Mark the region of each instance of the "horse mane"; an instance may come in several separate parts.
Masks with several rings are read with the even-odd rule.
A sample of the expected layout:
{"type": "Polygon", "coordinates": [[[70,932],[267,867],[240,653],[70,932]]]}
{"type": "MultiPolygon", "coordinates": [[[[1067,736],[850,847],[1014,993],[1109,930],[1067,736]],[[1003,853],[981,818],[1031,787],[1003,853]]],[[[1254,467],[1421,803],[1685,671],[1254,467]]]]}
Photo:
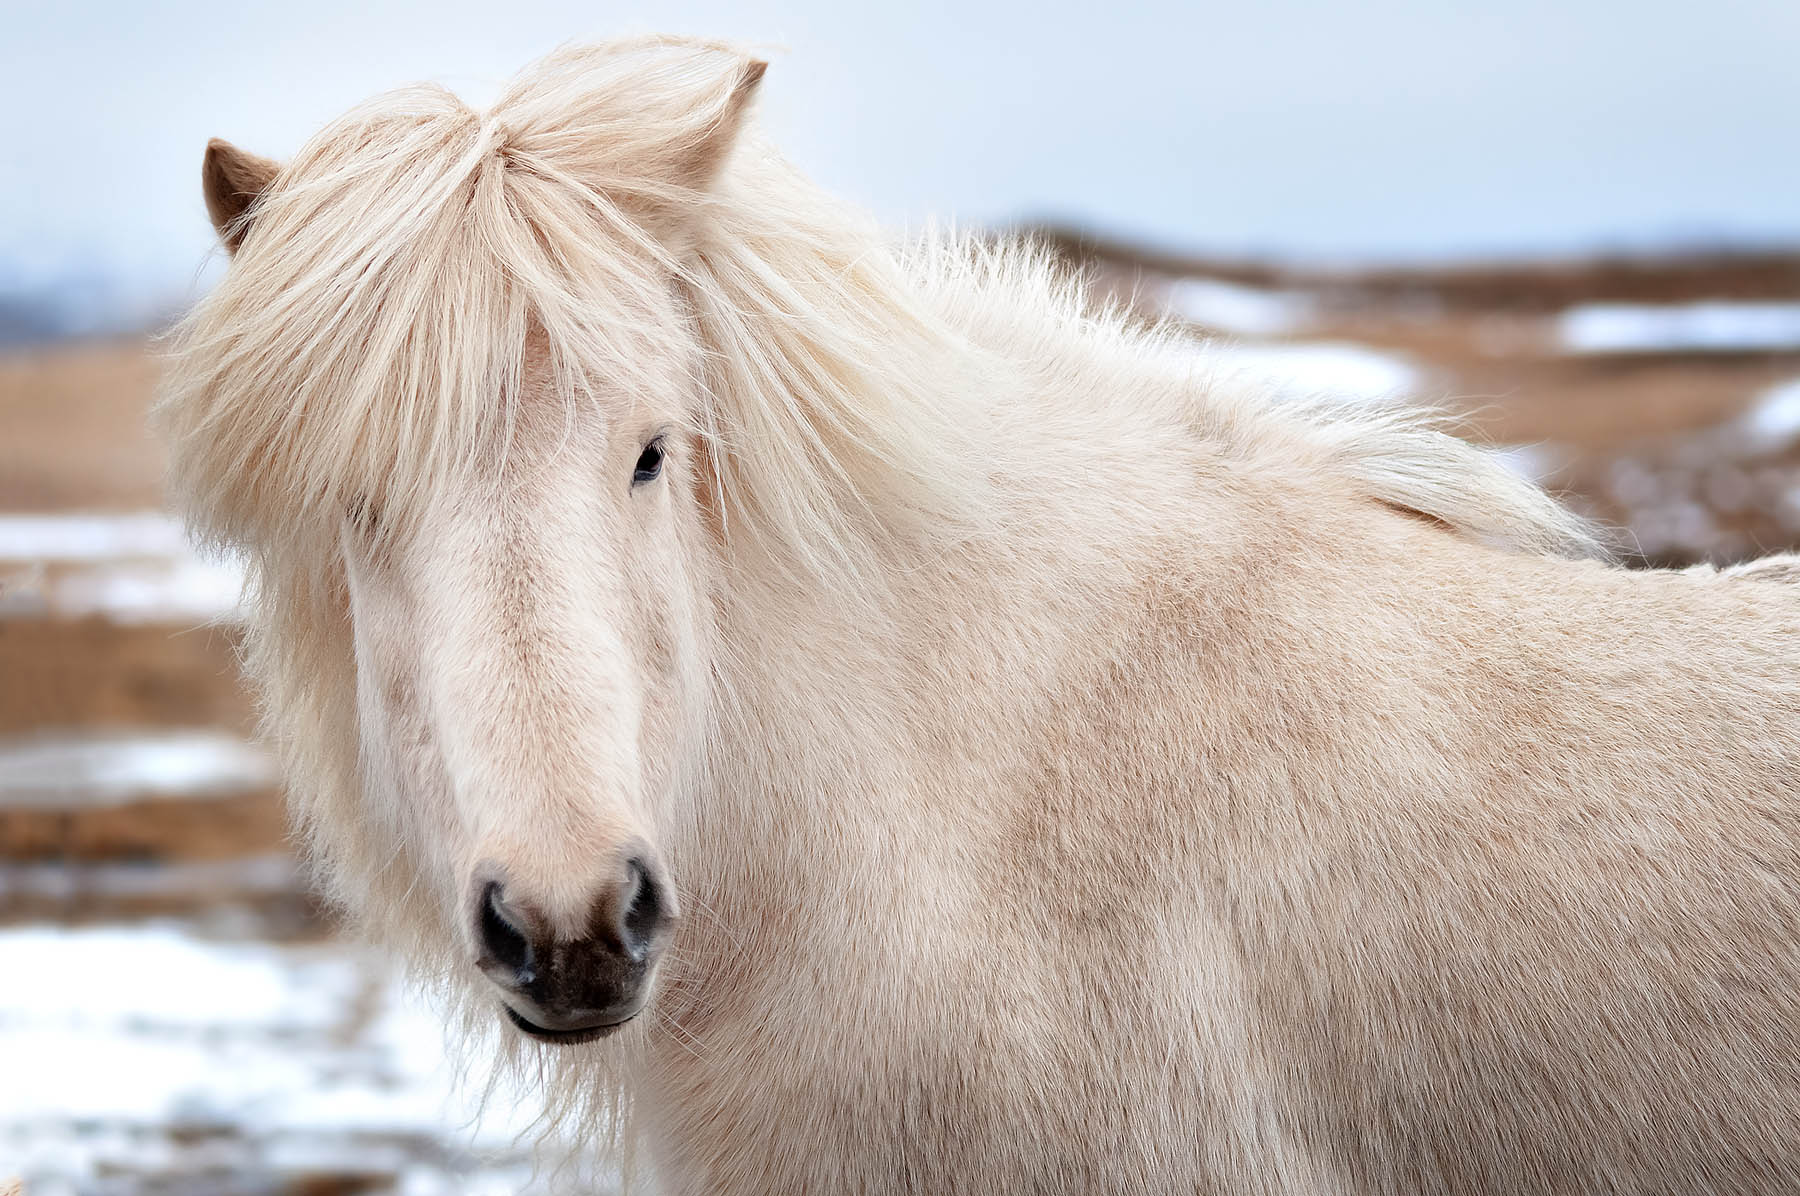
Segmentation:
{"type": "MultiPolygon", "coordinates": [[[[898,253],[877,226],[808,183],[754,139],[740,145],[718,178],[671,178],[670,159],[727,120],[740,53],[721,44],[650,38],[558,53],[524,73],[484,115],[437,87],[405,88],[356,108],[316,136],[253,207],[248,239],[225,280],[178,329],[159,417],[172,440],[178,496],[201,530],[223,543],[318,545],[348,510],[378,509],[383,527],[402,528],[474,460],[506,441],[531,337],[540,335],[565,402],[607,388],[669,387],[668,363],[690,361],[693,347],[646,319],[674,278],[692,306],[706,346],[697,367],[709,396],[696,415],[731,522],[773,562],[870,575],[871,562],[856,559],[871,512],[888,527],[912,517],[960,535],[1005,524],[1005,502],[969,463],[994,445],[989,413],[967,396],[1017,388],[1018,362],[1056,340],[1111,349],[1116,408],[1168,334],[1092,308],[1082,288],[1037,251],[942,237],[898,253]],[[1011,308],[1011,342],[971,336],[970,309],[1011,308]]],[[[1460,531],[1537,550],[1583,548],[1587,533],[1541,492],[1411,413],[1290,407],[1214,394],[1239,429],[1258,423],[1324,449],[1377,500],[1417,511],[1460,531]]]]}
{"type": "Polygon", "coordinates": [[[1508,551],[1577,557],[1604,557],[1608,550],[1599,529],[1508,466],[1499,454],[1454,435],[1458,417],[1444,409],[1400,398],[1346,403],[1330,393],[1283,397],[1221,371],[1221,357],[1184,326],[1167,319],[1149,321],[1116,301],[1096,302],[1083,276],[1069,269],[1051,249],[1026,241],[929,237],[904,255],[914,287],[927,291],[958,326],[1004,346],[1009,358],[1035,363],[1035,376],[1068,377],[1105,397],[1085,404],[1092,435],[1103,435],[1105,424],[1119,419],[1121,404],[1174,418],[1190,429],[1201,459],[1251,459],[1286,471],[1297,486],[1313,482],[1343,486],[1360,499],[1424,518],[1455,534],[1508,551]]]}

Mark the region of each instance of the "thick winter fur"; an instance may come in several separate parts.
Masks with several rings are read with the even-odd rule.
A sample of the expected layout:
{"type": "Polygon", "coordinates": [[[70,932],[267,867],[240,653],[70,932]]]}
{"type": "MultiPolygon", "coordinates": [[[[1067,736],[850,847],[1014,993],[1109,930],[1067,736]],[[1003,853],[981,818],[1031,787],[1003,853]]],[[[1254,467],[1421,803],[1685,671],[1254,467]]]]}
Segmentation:
{"type": "Polygon", "coordinates": [[[180,332],[159,417],[173,445],[175,490],[201,533],[247,552],[256,582],[247,661],[325,886],[362,923],[461,1001],[461,1034],[496,1041],[566,1127],[630,1146],[666,1193],[1006,1193],[1769,1192],[1800,1189],[1800,600],[1793,561],[1742,572],[1631,573],[1597,560],[1579,523],[1475,450],[1400,413],[1287,407],[1215,383],[1203,352],[1102,314],[1030,252],[949,241],[901,252],[739,130],[761,65],[719,45],[654,39],[561,54],[530,70],[488,114],[423,88],[381,98],[327,128],[225,225],[242,242],[227,278],[180,332]],[[465,886],[477,859],[499,859],[571,927],[599,860],[633,835],[654,845],[677,884],[682,920],[650,1010],[613,1038],[579,1047],[537,1046],[504,1027],[470,955],[465,886]],[[670,450],[661,478],[636,485],[633,462],[658,433],[670,450]]]}

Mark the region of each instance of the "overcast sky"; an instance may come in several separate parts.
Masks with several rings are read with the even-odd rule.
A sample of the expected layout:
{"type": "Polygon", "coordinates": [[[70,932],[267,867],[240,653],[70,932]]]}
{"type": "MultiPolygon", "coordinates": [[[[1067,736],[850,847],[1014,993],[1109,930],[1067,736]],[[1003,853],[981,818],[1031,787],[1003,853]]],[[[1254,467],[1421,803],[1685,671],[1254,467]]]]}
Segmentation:
{"type": "Polygon", "coordinates": [[[509,74],[559,43],[658,28],[750,38],[773,50],[762,114],[787,152],[817,178],[898,223],[935,215],[984,224],[1050,216],[1165,245],[1215,251],[1360,258],[1465,256],[1713,239],[1800,241],[1800,0],[1483,0],[1278,0],[1080,4],[913,0],[706,0],[661,4],[552,0],[319,0],[266,6],[208,3],[10,3],[0,27],[0,281],[78,271],[120,275],[141,286],[181,288],[197,275],[211,242],[196,181],[204,139],[218,134],[273,157],[289,155],[321,124],[367,94],[418,79],[436,79],[480,101],[509,74]]]}

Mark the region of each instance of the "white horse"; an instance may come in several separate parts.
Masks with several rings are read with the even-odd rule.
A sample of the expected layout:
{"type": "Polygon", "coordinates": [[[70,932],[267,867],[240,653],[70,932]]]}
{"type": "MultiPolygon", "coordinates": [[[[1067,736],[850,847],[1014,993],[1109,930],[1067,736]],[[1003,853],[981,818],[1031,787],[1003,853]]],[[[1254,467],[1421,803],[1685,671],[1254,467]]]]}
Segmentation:
{"type": "Polygon", "coordinates": [[[1629,572],[1596,559],[1580,523],[1476,450],[1398,414],[1294,409],[1219,385],[1177,337],[1100,314],[1030,251],[950,243],[901,252],[746,135],[762,64],[720,45],[654,39],[558,54],[524,74],[486,115],[428,88],[389,95],[338,120],[284,167],[213,142],[204,187],[233,265],[180,333],[160,411],[179,497],[200,533],[248,552],[256,584],[247,658],[325,884],[346,910],[463,1000],[465,1033],[497,1035],[566,1125],[633,1143],[666,1193],[1769,1192],[1800,1190],[1800,603],[1791,562],[1742,574],[1629,572]]]}

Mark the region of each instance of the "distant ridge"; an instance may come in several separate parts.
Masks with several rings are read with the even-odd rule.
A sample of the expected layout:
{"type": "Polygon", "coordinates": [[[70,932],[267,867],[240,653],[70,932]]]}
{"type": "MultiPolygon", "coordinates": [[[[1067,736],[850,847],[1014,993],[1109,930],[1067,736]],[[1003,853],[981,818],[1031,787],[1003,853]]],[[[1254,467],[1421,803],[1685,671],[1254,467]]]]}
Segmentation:
{"type": "Polygon", "coordinates": [[[182,304],[177,298],[134,295],[121,283],[101,275],[86,272],[43,281],[10,278],[0,264],[0,349],[145,333],[166,325],[182,304]]]}
{"type": "Polygon", "coordinates": [[[1318,266],[1269,258],[1217,256],[1169,251],[1099,234],[1071,225],[1045,222],[1017,225],[1013,232],[1033,239],[1076,263],[1175,277],[1205,277],[1252,286],[1312,291],[1333,305],[1346,300],[1379,301],[1427,296],[1448,308],[1529,313],[1548,312],[1582,303],[1619,301],[1675,303],[1699,299],[1788,300],[1800,298],[1800,247],[1678,247],[1546,257],[1502,258],[1395,266],[1373,265],[1318,266]]]}

